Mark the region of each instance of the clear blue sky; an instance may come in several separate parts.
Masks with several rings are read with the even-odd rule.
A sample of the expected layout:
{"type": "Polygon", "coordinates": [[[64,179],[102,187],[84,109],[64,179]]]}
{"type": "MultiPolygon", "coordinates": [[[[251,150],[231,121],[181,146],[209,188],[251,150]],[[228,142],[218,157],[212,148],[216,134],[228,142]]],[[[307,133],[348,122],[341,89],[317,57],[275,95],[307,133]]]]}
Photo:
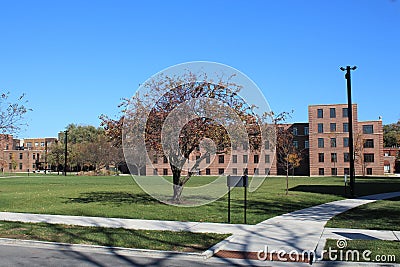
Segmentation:
{"type": "Polygon", "coordinates": [[[238,69],[250,77],[264,92],[272,109],[278,111],[295,110],[293,121],[307,121],[307,105],[313,104],[346,103],[346,85],[343,72],[339,71],[340,66],[357,65],[358,69],[353,74],[353,99],[359,106],[359,120],[370,120],[383,116],[384,124],[395,122],[400,118],[400,1],[388,0],[346,0],[324,1],[319,0],[239,1],[225,0],[172,1],[121,1],[10,1],[0,0],[0,91],[10,91],[14,96],[26,92],[32,112],[27,115],[28,126],[18,136],[23,137],[55,136],[70,123],[99,125],[98,116],[103,113],[110,115],[118,115],[119,98],[131,96],[140,84],[156,72],[175,64],[196,60],[220,62],[238,69]]]}

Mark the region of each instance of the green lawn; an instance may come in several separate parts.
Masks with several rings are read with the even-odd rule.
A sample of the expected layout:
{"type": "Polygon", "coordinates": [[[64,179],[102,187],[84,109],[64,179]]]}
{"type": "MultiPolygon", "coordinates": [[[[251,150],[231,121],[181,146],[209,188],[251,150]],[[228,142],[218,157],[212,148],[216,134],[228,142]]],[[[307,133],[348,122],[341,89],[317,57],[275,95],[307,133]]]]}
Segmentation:
{"type": "MultiPolygon", "coordinates": [[[[332,259],[329,258],[329,253],[324,253],[324,260],[335,260],[334,256],[337,257],[336,260],[349,261],[369,262],[380,263],[400,263],[400,242],[396,241],[374,240],[347,240],[347,246],[342,250],[337,251],[336,253],[332,253],[332,259]],[[371,253],[366,252],[368,249],[371,253]],[[350,252],[356,252],[357,252],[353,254],[350,252]]],[[[337,240],[332,239],[328,239],[324,249],[328,252],[330,247],[333,250],[338,250],[337,245],[337,240]]]]}
{"type": "Polygon", "coordinates": [[[86,227],[38,223],[30,223],[8,222],[0,221],[0,238],[8,238],[34,240],[66,243],[96,245],[118,247],[146,249],[174,251],[195,252],[202,252],[219,242],[228,237],[230,235],[225,235],[210,233],[199,233],[181,232],[161,231],[129,230],[117,228],[86,227]]]}
{"type": "Polygon", "coordinates": [[[391,230],[400,231],[400,197],[396,198],[377,201],[373,203],[366,204],[350,210],[344,213],[338,215],[334,217],[327,223],[327,227],[340,228],[352,228],[382,230],[391,230]]]}
{"type": "MultiPolygon", "coordinates": [[[[227,196],[207,205],[187,208],[171,206],[161,203],[144,193],[133,181],[130,176],[66,176],[48,175],[34,176],[14,178],[0,178],[0,211],[95,216],[147,219],[178,220],[187,221],[227,222],[227,196]]],[[[344,198],[343,177],[290,177],[290,191],[288,196],[285,195],[285,177],[269,177],[257,191],[248,195],[248,207],[247,220],[251,225],[278,215],[304,208],[344,198]]],[[[400,191],[400,178],[373,178],[363,179],[357,178],[357,195],[366,195],[390,191],[400,191]]],[[[232,193],[232,223],[243,223],[243,188],[235,188],[232,193]]],[[[202,184],[216,177],[193,177],[190,185],[202,184]]]]}

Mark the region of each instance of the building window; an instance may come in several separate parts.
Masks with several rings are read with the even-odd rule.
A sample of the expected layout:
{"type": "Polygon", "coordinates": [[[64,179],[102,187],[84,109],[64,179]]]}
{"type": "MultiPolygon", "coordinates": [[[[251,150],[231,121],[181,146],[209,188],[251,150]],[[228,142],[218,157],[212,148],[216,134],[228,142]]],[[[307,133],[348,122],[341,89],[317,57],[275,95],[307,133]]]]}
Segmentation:
{"type": "Polygon", "coordinates": [[[323,118],[323,109],[318,109],[317,112],[317,117],[319,118],[323,118]]]}
{"type": "Polygon", "coordinates": [[[369,163],[374,162],[374,154],[370,153],[365,153],[364,156],[364,161],[365,163],[369,163]]]}
{"type": "Polygon", "coordinates": [[[254,168],[254,175],[258,175],[259,173],[259,169],[258,168],[254,168]]]}
{"type": "Polygon", "coordinates": [[[32,169],[35,169],[36,168],[36,164],[32,164],[32,169]]]}
{"type": "Polygon", "coordinates": [[[22,170],[23,166],[23,164],[21,163],[19,163],[19,170],[22,170]]]}
{"type": "Polygon", "coordinates": [[[324,139],[322,138],[318,138],[318,148],[324,148],[324,139]]]}
{"type": "Polygon", "coordinates": [[[153,170],[153,175],[157,175],[158,174],[158,170],[159,169],[155,168],[153,170]]]}
{"type": "Polygon", "coordinates": [[[293,146],[296,148],[298,148],[298,141],[296,140],[293,141],[293,146]]]}
{"type": "Polygon", "coordinates": [[[297,127],[293,127],[293,135],[296,136],[298,135],[298,128],[297,127]]]}
{"type": "Polygon", "coordinates": [[[12,170],[12,163],[9,163],[9,170],[12,170]]]}
{"type": "Polygon", "coordinates": [[[270,143],[267,139],[265,142],[265,149],[270,149],[270,143]]]}
{"type": "Polygon", "coordinates": [[[265,168],[265,175],[269,175],[270,171],[270,168],[265,168]]]}
{"type": "Polygon", "coordinates": [[[324,176],[324,168],[319,168],[319,175],[324,176]]]}
{"type": "Polygon", "coordinates": [[[206,163],[209,164],[210,162],[210,155],[207,155],[206,158],[206,163]]]}
{"type": "Polygon", "coordinates": [[[157,155],[154,155],[153,158],[153,164],[157,164],[158,163],[158,159],[157,155]]]}
{"type": "Polygon", "coordinates": [[[35,147],[38,147],[39,145],[39,143],[37,142],[35,142],[35,147]]]}
{"type": "Polygon", "coordinates": [[[330,108],[330,118],[336,118],[336,109],[334,108],[330,108]]]}
{"type": "Polygon", "coordinates": [[[348,117],[348,108],[342,108],[342,117],[345,117],[343,118],[348,117]]]}
{"type": "Polygon", "coordinates": [[[223,164],[224,162],[224,155],[219,155],[218,158],[218,162],[219,164],[223,164]]]}
{"type": "Polygon", "coordinates": [[[237,155],[233,155],[232,158],[233,163],[237,163],[237,155]]]}
{"type": "Polygon", "coordinates": [[[332,138],[330,139],[331,143],[331,147],[336,147],[337,146],[336,139],[337,138],[332,138]]]}
{"type": "Polygon", "coordinates": [[[243,155],[243,163],[248,163],[248,155],[243,155]]]}
{"type": "Polygon", "coordinates": [[[363,133],[366,134],[373,134],[373,125],[363,125],[363,133]]]}
{"type": "Polygon", "coordinates": [[[165,156],[163,156],[163,163],[166,163],[164,164],[168,163],[168,158],[165,156]]]}
{"type": "Polygon", "coordinates": [[[337,162],[337,153],[331,153],[331,162],[337,162]]]}
{"type": "Polygon", "coordinates": [[[254,163],[259,163],[259,155],[254,155],[254,163]]]}
{"type": "Polygon", "coordinates": [[[330,123],[330,131],[332,132],[336,132],[336,123],[330,123]]]}
{"type": "Polygon", "coordinates": [[[372,168],[367,168],[366,171],[367,171],[367,175],[372,175],[372,168]]]}
{"type": "Polygon", "coordinates": [[[363,143],[364,148],[374,148],[374,140],[372,139],[367,139],[365,140],[364,141],[364,145],[363,143]]]}
{"type": "Polygon", "coordinates": [[[348,137],[344,137],[343,140],[343,146],[345,147],[349,147],[349,138],[348,137]]]}
{"type": "Polygon", "coordinates": [[[32,147],[32,142],[27,142],[27,147],[30,148],[32,147]]]}
{"type": "Polygon", "coordinates": [[[232,144],[232,150],[237,150],[237,144],[232,144]]]}
{"type": "Polygon", "coordinates": [[[270,155],[267,155],[266,153],[265,158],[265,163],[270,163],[270,155]]]}
{"type": "Polygon", "coordinates": [[[211,175],[210,168],[206,168],[206,175],[210,175],[210,173],[211,175]]]}
{"type": "Polygon", "coordinates": [[[333,176],[337,176],[337,168],[331,168],[331,175],[333,176]]]}
{"type": "Polygon", "coordinates": [[[248,168],[244,168],[243,171],[243,175],[248,175],[248,168]]]}
{"type": "Polygon", "coordinates": [[[248,150],[248,143],[243,143],[243,150],[248,150]]]}
{"type": "Polygon", "coordinates": [[[45,147],[45,142],[41,142],[41,147],[45,147]]]}
{"type": "Polygon", "coordinates": [[[348,123],[343,123],[343,132],[349,132],[349,127],[348,123]]]}
{"type": "Polygon", "coordinates": [[[308,149],[309,147],[309,142],[310,141],[306,140],[304,142],[304,148],[308,149]]]}
{"type": "Polygon", "coordinates": [[[324,153],[318,153],[318,161],[320,162],[324,162],[324,153]]]}
{"type": "Polygon", "coordinates": [[[23,158],[23,153],[20,153],[19,155],[19,159],[22,160],[23,158]]]}
{"type": "Polygon", "coordinates": [[[33,160],[37,159],[36,158],[36,154],[33,154],[32,157],[33,160]]]}
{"type": "Polygon", "coordinates": [[[219,168],[218,170],[218,174],[221,175],[225,174],[224,173],[224,168],[219,168]]]}
{"type": "Polygon", "coordinates": [[[348,152],[345,152],[344,155],[344,162],[350,162],[350,157],[348,152]]]}
{"type": "Polygon", "coordinates": [[[168,175],[168,170],[169,169],[165,168],[163,170],[163,175],[168,175]]]}
{"type": "Polygon", "coordinates": [[[12,153],[9,153],[9,159],[12,160],[13,156],[12,158],[12,153]]]}
{"type": "Polygon", "coordinates": [[[323,133],[323,123],[318,123],[318,133],[323,133]]]}
{"type": "Polygon", "coordinates": [[[233,168],[232,170],[232,174],[235,175],[237,175],[237,168],[233,168]]]}
{"type": "Polygon", "coordinates": [[[307,126],[305,127],[304,128],[304,135],[309,135],[309,127],[307,126]]]}
{"type": "Polygon", "coordinates": [[[350,169],[348,168],[344,168],[344,174],[346,175],[350,175],[350,169]]]}

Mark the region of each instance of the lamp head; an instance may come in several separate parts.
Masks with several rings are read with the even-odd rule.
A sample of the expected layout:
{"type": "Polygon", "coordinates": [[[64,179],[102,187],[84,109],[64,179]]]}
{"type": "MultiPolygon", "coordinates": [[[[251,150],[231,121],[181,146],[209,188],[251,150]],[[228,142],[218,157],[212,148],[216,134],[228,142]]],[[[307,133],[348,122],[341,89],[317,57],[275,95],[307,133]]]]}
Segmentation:
{"type": "Polygon", "coordinates": [[[344,67],[340,67],[340,70],[345,71],[346,69],[344,67]]]}

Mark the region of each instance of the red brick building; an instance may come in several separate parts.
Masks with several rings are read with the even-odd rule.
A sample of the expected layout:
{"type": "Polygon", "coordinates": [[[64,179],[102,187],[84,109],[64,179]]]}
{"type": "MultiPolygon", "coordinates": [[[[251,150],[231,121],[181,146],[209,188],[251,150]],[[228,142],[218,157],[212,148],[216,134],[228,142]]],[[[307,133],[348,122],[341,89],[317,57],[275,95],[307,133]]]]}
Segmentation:
{"type": "MultiPolygon", "coordinates": [[[[349,174],[349,137],[347,104],[332,104],[328,105],[310,105],[308,109],[309,122],[288,124],[281,126],[292,130],[294,144],[301,152],[302,156],[301,165],[293,170],[293,175],[318,176],[331,176],[349,174]]],[[[232,149],[231,154],[217,155],[201,163],[198,170],[199,175],[212,175],[225,174],[240,175],[244,173],[264,175],[281,175],[285,174],[284,170],[278,166],[274,148],[270,147],[263,159],[258,154],[239,147],[232,149]],[[264,168],[259,168],[260,161],[265,164],[264,168]]],[[[357,104],[352,104],[355,157],[355,169],[356,175],[384,175],[383,135],[382,120],[370,121],[358,121],[357,104]]],[[[161,157],[154,157],[152,164],[146,164],[146,175],[160,174],[165,175],[172,175],[167,160],[161,157]]],[[[189,165],[194,162],[200,155],[202,151],[195,151],[190,157],[189,165]]],[[[187,165],[184,170],[188,169],[187,165]]]]}
{"type": "Polygon", "coordinates": [[[2,152],[0,156],[1,167],[2,171],[7,172],[31,172],[48,168],[46,165],[46,161],[47,147],[57,140],[57,138],[38,138],[18,139],[14,139],[12,135],[0,135],[1,141],[2,152]]]}

